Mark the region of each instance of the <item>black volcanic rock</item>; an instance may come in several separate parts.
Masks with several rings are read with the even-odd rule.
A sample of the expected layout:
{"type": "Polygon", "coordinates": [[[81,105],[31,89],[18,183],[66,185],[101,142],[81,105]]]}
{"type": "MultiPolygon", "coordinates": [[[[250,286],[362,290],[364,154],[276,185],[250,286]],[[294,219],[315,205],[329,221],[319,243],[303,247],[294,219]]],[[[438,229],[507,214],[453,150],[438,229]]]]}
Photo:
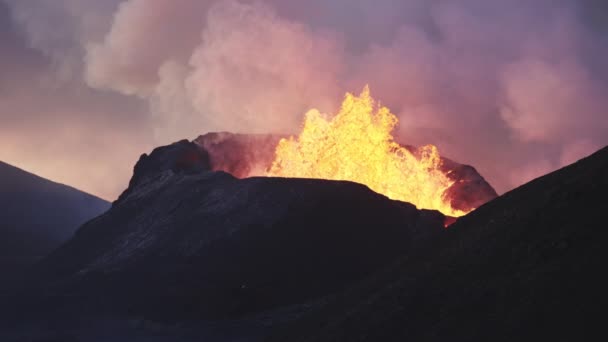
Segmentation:
{"type": "Polygon", "coordinates": [[[121,195],[117,201],[119,203],[132,192],[136,188],[151,179],[153,181],[163,172],[168,171],[175,173],[184,172],[199,173],[206,170],[210,170],[211,166],[208,153],[187,140],[182,140],[173,144],[156,148],[150,155],[142,154],[135,166],[133,174],[128,187],[121,195]]]}
{"type": "MultiPolygon", "coordinates": [[[[236,134],[225,132],[218,133],[208,133],[199,137],[193,141],[209,156],[210,166],[212,170],[226,171],[239,178],[243,178],[252,175],[264,175],[265,171],[269,169],[274,159],[276,147],[280,139],[286,137],[281,135],[255,134],[236,134]]],[[[441,157],[442,165],[441,169],[454,183],[445,193],[451,200],[452,208],[468,212],[497,197],[497,193],[487,181],[472,166],[461,164],[447,158],[441,157]]],[[[402,145],[416,155],[420,150],[413,146],[402,145]]]]}
{"type": "Polygon", "coordinates": [[[65,241],[86,221],[100,214],[109,208],[110,204],[103,200],[70,187],[47,180],[7,164],[0,162],[0,274],[12,274],[41,258],[65,241]]]}
{"type": "Polygon", "coordinates": [[[608,209],[608,146],[591,156],[560,170],[535,180],[488,203],[459,220],[424,249],[409,255],[390,269],[376,274],[360,285],[352,288],[327,305],[297,322],[278,331],[269,341],[535,341],[571,341],[604,340],[608,337],[604,327],[606,290],[605,265],[608,255],[605,245],[608,237],[605,215],[608,209]]]}
{"type": "Polygon", "coordinates": [[[137,164],[130,186],[106,213],[85,224],[71,240],[43,261],[14,298],[24,316],[34,312],[45,317],[76,313],[97,314],[102,312],[150,317],[160,320],[196,318],[230,318],[274,308],[303,303],[336,292],[389,264],[398,257],[420,246],[434,235],[443,232],[443,215],[434,211],[419,211],[413,205],[390,200],[356,183],[305,179],[256,178],[238,179],[225,172],[203,171],[208,165],[207,155],[194,143],[181,141],[143,156],[137,164]]]}

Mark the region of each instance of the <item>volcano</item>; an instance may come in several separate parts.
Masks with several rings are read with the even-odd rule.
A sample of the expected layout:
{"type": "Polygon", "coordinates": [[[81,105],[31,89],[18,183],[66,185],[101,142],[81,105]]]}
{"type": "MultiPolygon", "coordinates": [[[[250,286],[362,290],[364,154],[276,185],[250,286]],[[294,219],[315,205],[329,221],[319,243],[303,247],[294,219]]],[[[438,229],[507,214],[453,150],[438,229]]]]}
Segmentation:
{"type": "Polygon", "coordinates": [[[442,157],[435,145],[428,145],[416,148],[397,143],[392,135],[399,119],[386,107],[379,105],[371,96],[367,85],[359,96],[347,93],[338,113],[324,114],[313,108],[307,113],[299,135],[290,137],[266,136],[246,137],[226,134],[200,137],[197,141],[204,149],[211,152],[214,168],[242,176],[261,175],[280,177],[325,179],[353,181],[367,186],[374,191],[383,194],[392,199],[412,203],[419,208],[436,210],[453,217],[462,216],[496,196],[496,192],[472,167],[459,164],[442,157]]]}
{"type": "MultiPolygon", "coordinates": [[[[5,340],[88,340],[103,335],[113,340],[151,338],[161,331],[166,340],[259,341],[271,334],[272,340],[402,340],[408,335],[423,339],[473,333],[475,337],[522,336],[546,332],[547,325],[534,325],[536,314],[561,323],[559,333],[586,328],[591,298],[600,294],[596,270],[601,268],[601,217],[606,201],[598,201],[606,190],[608,149],[484,204],[444,230],[445,215],[388,198],[354,182],[303,178],[244,177],[273,159],[278,136],[215,133],[157,148],[137,161],[129,186],[107,212],[81,226],[72,239],[44,259],[2,299],[0,335],[5,340]],[[134,319],[145,327],[130,325],[134,319]]],[[[479,199],[479,192],[493,195],[493,190],[473,168],[444,159],[452,177],[461,176],[452,189],[467,205],[479,199]]]]}
{"type": "Polygon", "coordinates": [[[320,180],[271,178],[265,177],[238,179],[226,172],[211,172],[207,154],[196,143],[182,141],[157,149],[137,163],[129,188],[122,194],[109,211],[84,225],[71,240],[41,263],[33,281],[49,298],[64,297],[68,292],[79,302],[107,298],[104,305],[117,305],[109,309],[121,312],[133,311],[170,317],[186,310],[196,317],[216,318],[229,317],[297,303],[343,289],[346,284],[364,277],[442,230],[444,216],[436,211],[419,210],[410,204],[390,200],[357,183],[320,180]]]}
{"type": "MultiPolygon", "coordinates": [[[[69,320],[78,317],[133,316],[162,321],[202,319],[232,319],[286,307],[298,307],[343,290],[388,265],[399,257],[424,246],[434,236],[444,231],[445,216],[438,211],[419,209],[408,203],[392,200],[360,184],[344,181],[298,178],[246,177],[271,164],[279,136],[211,133],[191,141],[185,140],[156,149],[149,155],[143,154],[135,167],[129,186],[107,212],[82,226],[73,238],[38,264],[3,305],[4,313],[11,312],[5,322],[19,326],[27,322],[42,322],[50,317],[69,320]]],[[[483,189],[491,199],[496,193],[473,168],[444,160],[453,171],[451,177],[461,177],[452,191],[460,194],[463,205],[474,206],[486,199],[476,189],[483,189]]],[[[38,326],[26,326],[24,331],[37,331],[38,326]]]]}

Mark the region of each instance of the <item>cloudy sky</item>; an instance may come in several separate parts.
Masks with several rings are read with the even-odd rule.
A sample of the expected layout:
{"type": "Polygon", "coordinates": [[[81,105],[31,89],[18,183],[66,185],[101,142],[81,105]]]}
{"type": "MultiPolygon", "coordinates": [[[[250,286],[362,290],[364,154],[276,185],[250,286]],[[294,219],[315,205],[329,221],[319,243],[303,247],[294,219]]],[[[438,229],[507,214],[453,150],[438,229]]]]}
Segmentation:
{"type": "Polygon", "coordinates": [[[399,116],[398,141],[411,144],[436,144],[444,156],[473,165],[501,192],[576,160],[608,143],[608,7],[600,0],[266,0],[0,0],[0,160],[113,201],[126,185],[138,156],[154,147],[211,131],[295,133],[307,108],[315,107],[327,112],[334,111],[346,91],[359,92],[368,83],[374,96],[399,116]]]}

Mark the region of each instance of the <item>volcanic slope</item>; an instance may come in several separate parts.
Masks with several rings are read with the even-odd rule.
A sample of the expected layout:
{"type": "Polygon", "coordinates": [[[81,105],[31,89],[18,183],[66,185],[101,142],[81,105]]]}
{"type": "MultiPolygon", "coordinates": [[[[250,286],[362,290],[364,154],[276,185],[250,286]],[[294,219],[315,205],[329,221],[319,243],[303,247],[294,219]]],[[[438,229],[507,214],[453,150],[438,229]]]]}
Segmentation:
{"type": "Polygon", "coordinates": [[[386,266],[415,247],[420,246],[433,235],[443,233],[444,216],[435,211],[418,210],[411,204],[393,201],[359,184],[347,182],[301,179],[259,178],[238,179],[224,172],[211,172],[208,153],[193,142],[184,141],[156,149],[149,155],[143,155],[137,164],[129,187],[106,213],[85,224],[70,241],[41,262],[15,297],[23,314],[36,313],[43,317],[108,313],[115,315],[132,315],[161,321],[199,319],[228,319],[269,309],[303,303],[336,292],[386,266]]]}
{"type": "Polygon", "coordinates": [[[0,274],[13,274],[24,267],[40,259],[69,238],[84,222],[102,213],[111,206],[108,202],[70,187],[50,181],[7,164],[0,162],[0,274]]]}
{"type": "Polygon", "coordinates": [[[271,341],[518,341],[524,340],[565,341],[606,340],[607,334],[604,327],[606,290],[605,276],[608,253],[605,246],[608,233],[605,216],[608,209],[608,146],[583,160],[535,180],[492,201],[459,220],[427,247],[402,259],[389,270],[379,273],[319,310],[276,332],[271,341]]]}

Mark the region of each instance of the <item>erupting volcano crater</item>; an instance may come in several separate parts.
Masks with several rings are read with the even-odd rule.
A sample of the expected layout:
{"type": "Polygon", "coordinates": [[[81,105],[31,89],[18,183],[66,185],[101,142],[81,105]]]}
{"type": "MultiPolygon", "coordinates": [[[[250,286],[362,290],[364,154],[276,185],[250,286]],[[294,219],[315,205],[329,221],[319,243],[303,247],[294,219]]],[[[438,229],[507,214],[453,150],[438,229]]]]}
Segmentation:
{"type": "Polygon", "coordinates": [[[393,199],[411,203],[422,209],[438,210],[447,216],[456,217],[462,216],[497,196],[496,192],[473,167],[460,164],[440,156],[438,149],[433,145],[414,147],[397,143],[391,134],[399,120],[388,108],[376,104],[366,86],[360,95],[347,94],[338,113],[334,115],[323,114],[314,108],[306,113],[300,134],[295,136],[234,134],[230,133],[211,133],[198,137],[194,142],[208,154],[211,169],[229,172],[239,178],[262,176],[340,180],[353,181],[367,186],[374,191],[393,199]]]}

